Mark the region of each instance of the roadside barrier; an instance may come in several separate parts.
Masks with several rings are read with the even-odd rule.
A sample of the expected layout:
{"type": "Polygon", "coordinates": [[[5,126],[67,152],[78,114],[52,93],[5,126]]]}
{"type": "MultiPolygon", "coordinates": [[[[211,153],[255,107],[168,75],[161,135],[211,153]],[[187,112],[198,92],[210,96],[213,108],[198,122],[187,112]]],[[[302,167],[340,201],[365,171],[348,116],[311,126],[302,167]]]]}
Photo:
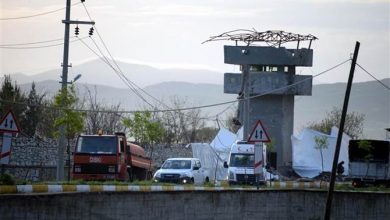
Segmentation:
{"type": "MultiPolygon", "coordinates": [[[[189,185],[115,185],[0,185],[0,194],[36,193],[55,193],[78,192],[122,192],[126,191],[141,192],[150,192],[173,191],[248,191],[257,190],[255,186],[247,186],[243,187],[237,186],[224,186],[208,187],[189,185]]],[[[325,189],[330,185],[326,182],[296,182],[289,181],[285,182],[271,182],[271,187],[268,181],[266,186],[260,186],[260,190],[287,189],[325,189]]]]}

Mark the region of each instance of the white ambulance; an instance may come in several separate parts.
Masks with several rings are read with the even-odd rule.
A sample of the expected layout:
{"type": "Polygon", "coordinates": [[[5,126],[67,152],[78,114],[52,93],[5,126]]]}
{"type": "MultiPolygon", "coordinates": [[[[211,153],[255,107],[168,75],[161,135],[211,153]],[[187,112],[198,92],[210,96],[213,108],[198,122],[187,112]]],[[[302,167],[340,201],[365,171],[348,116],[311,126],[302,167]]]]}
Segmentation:
{"type": "Polygon", "coordinates": [[[265,147],[260,146],[256,146],[256,151],[258,152],[259,158],[256,158],[257,163],[255,164],[255,144],[250,144],[244,141],[237,141],[232,144],[228,161],[224,161],[224,167],[228,169],[228,174],[227,179],[230,184],[256,184],[256,176],[254,170],[255,165],[256,167],[256,173],[258,173],[259,183],[265,183],[264,169],[266,162],[266,154],[265,147]]]}

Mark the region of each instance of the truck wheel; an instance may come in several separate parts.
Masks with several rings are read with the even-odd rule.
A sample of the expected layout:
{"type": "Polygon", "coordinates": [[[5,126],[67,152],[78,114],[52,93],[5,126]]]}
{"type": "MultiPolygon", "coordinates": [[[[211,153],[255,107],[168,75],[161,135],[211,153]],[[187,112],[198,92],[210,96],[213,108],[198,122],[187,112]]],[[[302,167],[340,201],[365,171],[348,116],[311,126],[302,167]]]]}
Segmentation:
{"type": "Polygon", "coordinates": [[[192,177],[190,183],[192,183],[193,185],[194,181],[194,177],[193,179],[192,177]]]}
{"type": "Polygon", "coordinates": [[[362,187],[363,185],[362,181],[361,181],[358,179],[354,179],[352,182],[352,186],[356,188],[362,187]]]}
{"type": "Polygon", "coordinates": [[[206,177],[205,179],[205,183],[209,183],[209,177],[206,177]]]}

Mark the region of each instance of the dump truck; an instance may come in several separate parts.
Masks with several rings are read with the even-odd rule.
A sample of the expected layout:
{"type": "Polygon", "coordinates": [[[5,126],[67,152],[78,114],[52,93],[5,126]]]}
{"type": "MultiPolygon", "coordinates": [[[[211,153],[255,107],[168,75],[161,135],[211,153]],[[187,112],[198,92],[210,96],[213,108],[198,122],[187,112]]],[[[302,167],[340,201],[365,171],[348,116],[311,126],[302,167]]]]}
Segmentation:
{"type": "Polygon", "coordinates": [[[112,135],[82,135],[78,136],[73,156],[73,164],[72,179],[93,180],[120,180],[124,181],[141,180],[145,180],[152,177],[153,165],[151,159],[145,156],[145,151],[141,146],[128,142],[124,133],[119,132],[112,135]]]}
{"type": "Polygon", "coordinates": [[[376,140],[351,140],[349,143],[349,174],[347,179],[352,180],[352,186],[357,187],[363,186],[369,184],[382,184],[390,186],[390,142],[388,141],[376,140]],[[366,144],[361,144],[362,141],[366,144]]]}

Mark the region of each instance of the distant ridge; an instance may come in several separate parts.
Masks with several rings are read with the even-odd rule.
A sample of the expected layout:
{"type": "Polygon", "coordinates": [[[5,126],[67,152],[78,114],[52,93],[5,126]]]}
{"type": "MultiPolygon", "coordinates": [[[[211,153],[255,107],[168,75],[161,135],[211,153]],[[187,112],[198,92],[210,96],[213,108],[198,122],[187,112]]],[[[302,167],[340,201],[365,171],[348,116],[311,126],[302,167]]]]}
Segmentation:
{"type": "MultiPolygon", "coordinates": [[[[380,139],[385,139],[385,128],[390,126],[390,92],[376,81],[367,81],[353,84],[348,112],[354,111],[365,114],[366,118],[364,126],[364,132],[367,138],[380,139]]],[[[223,94],[223,85],[214,84],[179,82],[164,82],[144,87],[144,90],[165,103],[170,103],[170,99],[175,96],[187,101],[187,106],[194,106],[225,102],[235,100],[237,95],[223,94]]],[[[346,83],[337,83],[333,84],[322,84],[313,86],[313,96],[297,96],[295,104],[295,132],[297,132],[311,121],[319,121],[324,117],[325,113],[331,110],[333,106],[337,106],[341,108],[344,98],[346,83]]],[[[145,105],[128,89],[124,89],[107,86],[77,83],[80,95],[86,94],[87,89],[93,91],[96,86],[98,100],[108,105],[121,103],[122,108],[129,110],[141,109],[145,105]]],[[[38,91],[45,92],[50,96],[54,94],[59,88],[59,83],[56,81],[45,81],[36,83],[38,91]]],[[[226,105],[213,108],[207,108],[202,111],[209,116],[215,115],[227,107],[226,105]]],[[[27,92],[31,87],[31,83],[21,85],[22,90],[27,92]]],[[[381,80],[385,85],[390,85],[390,78],[381,80]]]]}

